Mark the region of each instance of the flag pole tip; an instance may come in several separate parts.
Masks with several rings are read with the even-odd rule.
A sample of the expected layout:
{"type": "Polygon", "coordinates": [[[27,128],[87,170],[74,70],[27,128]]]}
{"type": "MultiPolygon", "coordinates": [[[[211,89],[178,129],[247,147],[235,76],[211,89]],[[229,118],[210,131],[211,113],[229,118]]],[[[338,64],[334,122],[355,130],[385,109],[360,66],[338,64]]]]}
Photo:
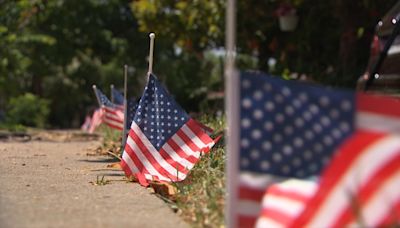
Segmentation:
{"type": "Polygon", "coordinates": [[[155,38],[155,33],[150,33],[149,36],[152,40],[153,39],[155,38]]]}

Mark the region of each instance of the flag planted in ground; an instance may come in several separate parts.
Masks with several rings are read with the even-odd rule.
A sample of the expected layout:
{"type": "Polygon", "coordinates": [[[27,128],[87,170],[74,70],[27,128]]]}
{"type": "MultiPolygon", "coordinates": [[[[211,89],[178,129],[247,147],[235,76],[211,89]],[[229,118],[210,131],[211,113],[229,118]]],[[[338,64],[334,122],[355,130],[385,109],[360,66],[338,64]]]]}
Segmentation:
{"type": "Polygon", "coordinates": [[[104,113],[102,121],[107,125],[112,128],[119,130],[123,130],[124,115],[123,110],[123,106],[113,104],[107,97],[107,96],[102,93],[97,87],[95,91],[100,101],[101,107],[104,113]]]}
{"type": "Polygon", "coordinates": [[[208,152],[215,143],[198,124],[178,105],[161,84],[154,75],[150,75],[147,85],[141,98],[129,131],[128,137],[122,157],[121,165],[127,176],[135,176],[143,186],[147,186],[150,180],[173,182],[184,180],[190,170],[200,158],[201,154],[208,152]]]}
{"type": "Polygon", "coordinates": [[[239,143],[240,153],[238,161],[238,185],[233,187],[238,189],[238,193],[234,217],[239,227],[253,227],[261,210],[261,201],[267,187],[272,184],[292,178],[298,178],[302,179],[319,177],[322,171],[330,161],[333,155],[340,145],[357,131],[362,129],[376,131],[393,132],[399,129],[400,106],[397,100],[375,96],[358,94],[348,91],[334,90],[295,81],[287,81],[260,73],[250,72],[240,74],[240,111],[240,139],[239,143]],[[397,108],[392,107],[397,103],[397,108]],[[375,103],[380,105],[374,107],[375,103]]]}
{"type": "Polygon", "coordinates": [[[88,113],[85,117],[84,123],[81,125],[81,130],[87,132],[88,132],[90,128],[91,118],[91,117],[88,113]]]}
{"type": "Polygon", "coordinates": [[[102,122],[103,124],[103,117],[104,113],[102,109],[99,108],[95,110],[92,115],[90,125],[88,131],[90,133],[94,133],[94,131],[98,128],[96,127],[100,126],[102,122]]]}

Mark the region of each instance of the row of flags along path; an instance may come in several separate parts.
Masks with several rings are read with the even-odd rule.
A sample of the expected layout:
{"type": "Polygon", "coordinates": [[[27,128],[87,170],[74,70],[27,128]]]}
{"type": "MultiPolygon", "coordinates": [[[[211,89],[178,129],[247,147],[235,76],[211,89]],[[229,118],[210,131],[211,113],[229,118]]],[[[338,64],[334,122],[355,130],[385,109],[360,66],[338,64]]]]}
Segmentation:
{"type": "Polygon", "coordinates": [[[95,88],[95,92],[97,97],[98,97],[100,104],[104,114],[103,118],[103,122],[110,127],[115,129],[118,130],[123,130],[124,116],[124,111],[123,113],[124,108],[123,105],[114,104],[108,99],[106,95],[101,92],[98,88],[95,88]]]}

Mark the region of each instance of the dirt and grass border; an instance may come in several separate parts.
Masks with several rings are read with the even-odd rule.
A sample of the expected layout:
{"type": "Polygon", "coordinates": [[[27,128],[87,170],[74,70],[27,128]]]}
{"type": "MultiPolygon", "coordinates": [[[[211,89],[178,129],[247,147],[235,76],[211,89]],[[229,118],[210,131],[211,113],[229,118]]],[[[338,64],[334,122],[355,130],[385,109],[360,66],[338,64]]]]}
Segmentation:
{"type": "MultiPolygon", "coordinates": [[[[157,183],[149,185],[153,193],[167,204],[176,213],[180,216],[193,227],[224,227],[224,213],[226,189],[225,184],[225,166],[226,156],[224,138],[223,136],[214,147],[207,153],[202,155],[198,163],[193,167],[184,181],[167,184],[164,183],[160,184],[157,183]]],[[[102,126],[99,130],[104,136],[102,144],[95,152],[97,154],[111,156],[120,159],[121,149],[121,133],[102,126]]],[[[213,138],[223,135],[226,124],[225,117],[215,117],[204,115],[199,118],[200,122],[213,129],[214,133],[210,136],[213,138]]],[[[125,177],[128,184],[136,181],[125,177]]]]}

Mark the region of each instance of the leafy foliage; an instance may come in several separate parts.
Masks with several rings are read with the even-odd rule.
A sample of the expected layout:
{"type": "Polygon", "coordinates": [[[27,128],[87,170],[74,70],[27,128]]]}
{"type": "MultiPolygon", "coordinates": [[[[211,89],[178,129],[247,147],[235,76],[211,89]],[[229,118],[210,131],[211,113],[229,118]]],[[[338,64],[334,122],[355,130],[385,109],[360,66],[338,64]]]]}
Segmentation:
{"type": "Polygon", "coordinates": [[[219,47],[223,45],[224,24],[224,15],[223,11],[225,6],[225,1],[221,0],[211,1],[193,0],[195,1],[176,1],[172,0],[162,1],[156,1],[138,0],[131,3],[132,10],[139,23],[141,31],[154,31],[165,36],[176,44],[188,51],[200,52],[211,47],[219,47]]]}
{"type": "Polygon", "coordinates": [[[27,94],[10,99],[9,106],[7,114],[7,121],[12,124],[16,125],[20,124],[25,126],[40,127],[45,127],[46,123],[49,112],[49,101],[45,99],[40,98],[30,93],[25,93],[27,94]]]}
{"type": "MultiPolygon", "coordinates": [[[[97,84],[101,87],[108,89],[111,83],[115,84],[117,88],[122,86],[122,68],[123,64],[136,65],[145,65],[145,48],[137,43],[147,42],[146,37],[137,35],[136,25],[128,6],[128,1],[118,0],[95,1],[59,0],[49,1],[39,0],[33,1],[23,0],[21,1],[0,1],[0,49],[3,54],[0,63],[0,109],[4,108],[8,99],[27,91],[52,100],[51,107],[50,124],[57,126],[66,127],[72,125],[77,126],[84,115],[88,107],[95,104],[95,99],[91,91],[91,84],[97,84]]],[[[133,87],[140,88],[135,78],[130,78],[133,87]]]]}
{"type": "MultiPolygon", "coordinates": [[[[258,69],[278,75],[305,74],[313,80],[330,85],[353,87],[358,77],[366,68],[370,42],[374,28],[380,17],[394,4],[395,0],[382,2],[374,0],[359,1],[333,0],[326,1],[308,0],[273,0],[263,1],[250,0],[246,1],[238,1],[237,18],[237,50],[242,54],[257,57],[258,69]],[[279,27],[277,10],[283,5],[289,4],[295,8],[300,20],[297,29],[292,32],[282,32],[279,27]],[[270,59],[275,59],[277,64],[272,68],[268,63],[270,59]]],[[[154,1],[138,0],[131,3],[133,11],[142,31],[151,30],[165,34],[178,46],[189,52],[200,54],[205,50],[222,46],[224,25],[221,15],[225,15],[225,1],[193,1],[189,3],[185,1],[154,1]]]]}
{"type": "MultiPolygon", "coordinates": [[[[122,73],[124,63],[130,66],[128,95],[138,97],[142,92],[146,77],[147,68],[146,57],[148,53],[148,32],[157,33],[154,61],[154,72],[167,86],[178,102],[188,111],[211,111],[207,109],[223,109],[221,102],[211,103],[207,96],[210,92],[223,90],[223,59],[225,0],[203,1],[197,0],[189,2],[181,0],[152,1],[142,0],[89,0],[85,1],[71,0],[22,0],[18,1],[0,1],[0,113],[5,109],[10,98],[29,92],[51,101],[49,119],[49,124],[54,127],[77,127],[87,112],[94,109],[96,102],[90,87],[95,83],[108,94],[110,83],[122,89],[122,73]]],[[[352,87],[366,65],[372,32],[377,21],[396,0],[381,1],[373,0],[360,1],[274,0],[263,1],[238,1],[237,40],[237,50],[243,58],[238,61],[239,68],[255,68],[275,74],[288,76],[293,73],[306,74],[314,80],[331,85],[352,87]],[[281,3],[292,3],[300,19],[297,29],[292,32],[282,32],[279,28],[276,12],[281,3]],[[276,64],[273,68],[268,64],[270,59],[276,59],[276,64]]]]}

